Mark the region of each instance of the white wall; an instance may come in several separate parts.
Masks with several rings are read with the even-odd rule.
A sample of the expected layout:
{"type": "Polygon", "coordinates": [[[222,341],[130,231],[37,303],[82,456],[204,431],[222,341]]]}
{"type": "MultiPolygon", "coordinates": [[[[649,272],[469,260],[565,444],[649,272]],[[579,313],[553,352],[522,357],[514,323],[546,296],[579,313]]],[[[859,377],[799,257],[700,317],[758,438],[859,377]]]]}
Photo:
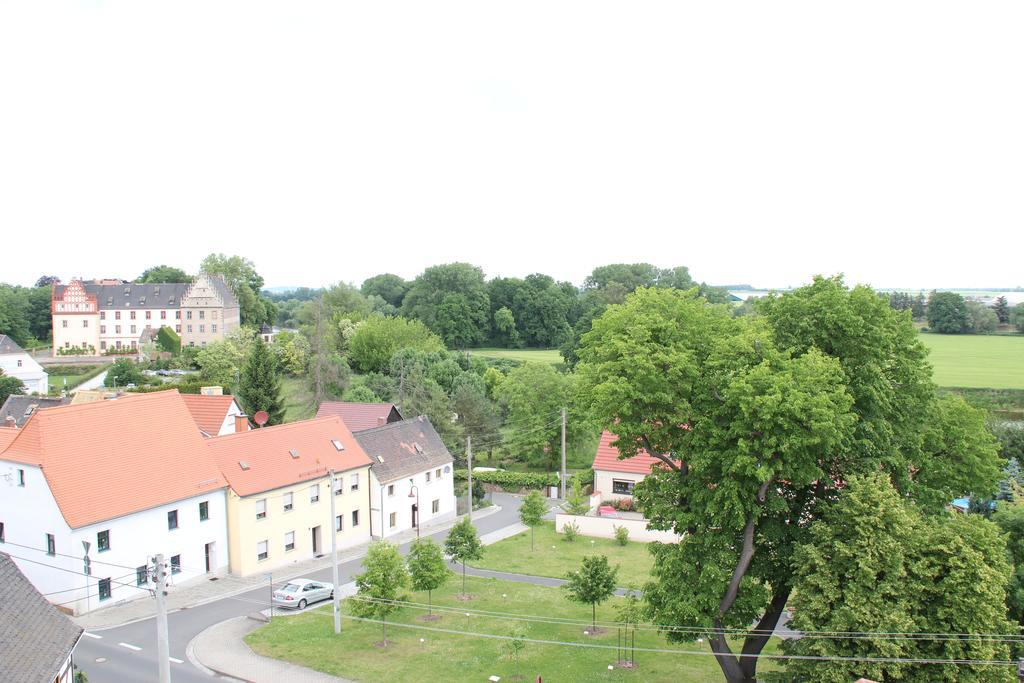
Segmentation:
{"type": "Polygon", "coordinates": [[[624,519],[619,519],[604,517],[579,516],[560,513],[556,513],[555,522],[557,532],[561,534],[565,524],[574,523],[579,527],[580,535],[604,538],[615,538],[615,526],[628,528],[630,540],[648,542],[657,541],[665,543],[676,543],[680,540],[680,536],[672,532],[647,529],[648,520],[624,519]]]}
{"type": "Polygon", "coordinates": [[[415,496],[409,497],[414,483],[419,489],[419,520],[421,527],[454,518],[456,511],[452,465],[448,464],[449,472],[445,473],[445,465],[430,469],[431,481],[426,483],[426,471],[418,473],[412,477],[405,477],[382,485],[371,472],[371,501],[372,533],[375,538],[386,538],[395,534],[413,529],[411,507],[416,501],[415,496]],[[396,513],[396,526],[392,528],[388,525],[391,512],[396,513]],[[439,501],[439,510],[436,514],[432,512],[432,503],[435,499],[439,501]],[[394,484],[394,495],[388,496],[388,486],[394,484]],[[436,469],[442,470],[440,480],[436,476],[436,469]]]}
{"type": "Polygon", "coordinates": [[[27,353],[0,354],[0,369],[4,375],[16,377],[25,384],[27,393],[37,393],[45,396],[48,391],[48,375],[39,363],[27,353]]]}
{"type": "Polygon", "coordinates": [[[235,433],[235,416],[245,414],[238,405],[237,401],[232,400],[229,409],[216,437],[217,436],[235,433]]]}
{"type": "Polygon", "coordinates": [[[625,498],[632,498],[631,494],[617,494],[613,493],[613,480],[622,480],[631,481],[637,483],[641,481],[645,478],[645,474],[633,473],[627,473],[613,472],[605,470],[595,470],[595,478],[593,488],[595,492],[600,491],[603,500],[617,500],[625,498]]]}
{"type": "Polygon", "coordinates": [[[146,564],[151,556],[162,552],[168,565],[172,555],[181,555],[182,572],[168,577],[172,587],[205,576],[205,543],[215,543],[214,574],[226,573],[228,563],[227,520],[224,489],[73,530],[65,523],[40,468],[0,460],[0,522],[4,522],[6,542],[0,549],[11,554],[27,578],[52,601],[80,613],[151,594],[136,587],[134,568],[146,564]],[[98,580],[113,578],[111,599],[98,600],[98,580]],[[82,540],[90,543],[89,557],[92,561],[92,576],[84,576],[82,540]],[[110,551],[98,552],[97,531],[110,530],[110,551]],[[57,556],[46,555],[46,533],[55,535],[57,556]],[[168,530],[167,511],[178,509],[178,530],[168,530]],[[208,501],[209,520],[199,522],[199,504],[208,501]],[[18,468],[26,470],[25,487],[17,486],[18,468]]]}

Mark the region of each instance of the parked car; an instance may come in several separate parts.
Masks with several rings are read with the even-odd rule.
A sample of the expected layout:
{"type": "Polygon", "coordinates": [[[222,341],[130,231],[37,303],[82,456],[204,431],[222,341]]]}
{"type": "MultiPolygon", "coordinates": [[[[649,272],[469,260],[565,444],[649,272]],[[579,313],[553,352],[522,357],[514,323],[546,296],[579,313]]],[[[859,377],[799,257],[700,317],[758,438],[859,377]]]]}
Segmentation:
{"type": "Polygon", "coordinates": [[[273,592],[272,601],[274,606],[287,608],[304,609],[308,604],[322,600],[333,599],[334,586],[330,583],[304,579],[294,579],[273,592]]]}

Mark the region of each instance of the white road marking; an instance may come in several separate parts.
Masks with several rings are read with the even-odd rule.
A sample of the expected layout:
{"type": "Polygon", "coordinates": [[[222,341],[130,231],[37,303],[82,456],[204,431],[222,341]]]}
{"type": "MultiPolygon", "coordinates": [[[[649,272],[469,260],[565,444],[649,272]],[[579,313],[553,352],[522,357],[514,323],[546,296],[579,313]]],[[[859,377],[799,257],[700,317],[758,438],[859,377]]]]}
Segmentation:
{"type": "Polygon", "coordinates": [[[170,661],[175,663],[182,664],[184,663],[183,660],[177,659],[178,658],[169,657],[169,659],[170,661]]]}
{"type": "Polygon", "coordinates": [[[96,639],[102,639],[102,636],[89,632],[86,631],[82,633],[85,636],[96,639]]]}
{"type": "Polygon", "coordinates": [[[117,643],[121,646],[134,651],[140,651],[143,649],[140,647],[136,646],[123,642],[121,642],[117,643]]]}

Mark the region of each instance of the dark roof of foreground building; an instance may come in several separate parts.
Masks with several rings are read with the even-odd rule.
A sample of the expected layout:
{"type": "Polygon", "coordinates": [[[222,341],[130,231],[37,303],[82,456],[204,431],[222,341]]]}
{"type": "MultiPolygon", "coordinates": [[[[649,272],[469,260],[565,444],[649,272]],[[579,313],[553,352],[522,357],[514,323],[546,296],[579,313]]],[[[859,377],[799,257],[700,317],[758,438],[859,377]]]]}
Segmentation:
{"type": "Polygon", "coordinates": [[[36,410],[60,406],[69,403],[70,399],[66,398],[51,398],[11,394],[0,408],[0,426],[3,426],[7,417],[14,417],[17,425],[21,427],[36,410]]]}
{"type": "Polygon", "coordinates": [[[8,555],[0,553],[0,660],[3,664],[3,675],[5,680],[33,683],[52,683],[84,631],[44,598],[27,579],[8,555]]]}
{"type": "Polygon", "coordinates": [[[356,439],[370,458],[372,470],[379,482],[384,483],[411,476],[453,462],[453,458],[429,420],[424,415],[353,433],[356,439]]]}

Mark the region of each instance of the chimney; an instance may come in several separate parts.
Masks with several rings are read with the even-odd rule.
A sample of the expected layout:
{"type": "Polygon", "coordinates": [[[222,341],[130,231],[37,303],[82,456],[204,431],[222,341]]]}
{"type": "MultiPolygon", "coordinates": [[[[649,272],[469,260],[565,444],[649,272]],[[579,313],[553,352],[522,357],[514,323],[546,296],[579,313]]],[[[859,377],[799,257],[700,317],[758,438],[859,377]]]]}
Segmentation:
{"type": "Polygon", "coordinates": [[[238,414],[240,415],[235,415],[235,433],[246,432],[250,430],[250,424],[247,416],[243,414],[238,414]]]}
{"type": "Polygon", "coordinates": [[[387,423],[386,422],[386,417],[382,416],[378,416],[377,421],[377,426],[382,426],[387,423]]]}
{"type": "Polygon", "coordinates": [[[16,419],[12,416],[9,415],[5,418],[4,425],[5,428],[9,428],[16,429],[17,427],[16,419]]]}

